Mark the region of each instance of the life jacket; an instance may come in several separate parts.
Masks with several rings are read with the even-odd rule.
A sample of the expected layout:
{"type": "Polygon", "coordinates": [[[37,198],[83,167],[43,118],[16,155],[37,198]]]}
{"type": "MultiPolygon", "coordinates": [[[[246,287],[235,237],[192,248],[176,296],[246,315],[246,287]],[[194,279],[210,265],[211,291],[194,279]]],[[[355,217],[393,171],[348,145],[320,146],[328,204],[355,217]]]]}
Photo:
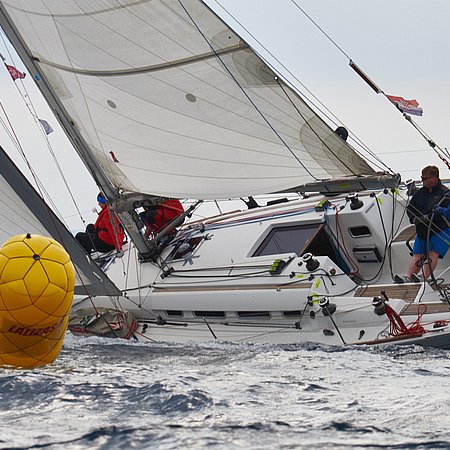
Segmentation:
{"type": "MultiPolygon", "coordinates": [[[[420,218],[423,215],[431,218],[433,207],[440,203],[441,199],[449,193],[449,189],[440,182],[432,188],[430,192],[427,188],[423,187],[416,191],[408,205],[407,212],[412,224],[416,216],[420,218]]],[[[448,228],[448,225],[443,217],[439,214],[434,214],[433,221],[431,228],[431,235],[437,234],[442,230],[448,228]]],[[[416,231],[420,238],[426,239],[428,231],[428,224],[420,221],[418,225],[416,225],[416,231]]],[[[449,201],[445,200],[441,206],[447,206],[449,201]]]]}
{"type": "Polygon", "coordinates": [[[116,250],[121,250],[124,239],[124,232],[123,228],[119,222],[117,216],[106,207],[101,210],[94,225],[95,232],[100,240],[116,248],[116,250]]]}
{"type": "Polygon", "coordinates": [[[175,199],[169,199],[157,205],[150,209],[147,213],[143,215],[144,223],[148,227],[156,234],[161,230],[169,223],[185,211],[182,205],[179,200],[175,199]]]}

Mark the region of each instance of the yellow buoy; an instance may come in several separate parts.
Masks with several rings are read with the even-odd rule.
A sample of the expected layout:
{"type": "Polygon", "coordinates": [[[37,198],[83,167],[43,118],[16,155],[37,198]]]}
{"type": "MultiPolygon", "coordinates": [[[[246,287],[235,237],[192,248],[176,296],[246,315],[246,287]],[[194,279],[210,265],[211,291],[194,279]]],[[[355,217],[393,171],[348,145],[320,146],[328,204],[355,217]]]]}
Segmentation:
{"type": "Polygon", "coordinates": [[[73,265],[68,254],[58,242],[48,237],[27,234],[16,236],[6,241],[0,249],[0,365],[30,368],[53,362],[60,352],[68,323],[74,290],[75,274],[73,265]]]}

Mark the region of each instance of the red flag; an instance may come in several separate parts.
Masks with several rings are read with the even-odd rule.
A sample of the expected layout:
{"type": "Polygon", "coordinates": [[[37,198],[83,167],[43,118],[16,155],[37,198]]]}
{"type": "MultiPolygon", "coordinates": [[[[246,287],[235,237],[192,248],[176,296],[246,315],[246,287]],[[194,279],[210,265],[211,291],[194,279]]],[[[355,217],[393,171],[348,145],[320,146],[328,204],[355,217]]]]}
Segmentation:
{"type": "Polygon", "coordinates": [[[419,107],[419,103],[415,99],[411,100],[406,100],[401,97],[386,95],[387,98],[402,112],[414,115],[422,116],[423,112],[423,109],[419,107]]]}
{"type": "Polygon", "coordinates": [[[5,65],[11,76],[13,80],[25,78],[26,74],[21,72],[18,70],[13,66],[6,64],[5,65]]]}

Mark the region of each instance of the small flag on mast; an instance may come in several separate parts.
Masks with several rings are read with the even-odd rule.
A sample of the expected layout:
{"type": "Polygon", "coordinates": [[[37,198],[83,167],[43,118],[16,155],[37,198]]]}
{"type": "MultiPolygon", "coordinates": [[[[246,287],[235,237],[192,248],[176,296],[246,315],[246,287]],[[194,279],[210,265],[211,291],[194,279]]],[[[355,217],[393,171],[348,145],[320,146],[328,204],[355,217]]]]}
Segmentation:
{"type": "Polygon", "coordinates": [[[423,112],[423,109],[419,107],[419,103],[415,99],[411,100],[405,100],[404,98],[390,95],[385,96],[402,112],[407,113],[413,115],[422,116],[423,112]]]}
{"type": "Polygon", "coordinates": [[[18,79],[22,79],[25,78],[26,74],[21,72],[14,67],[5,63],[5,65],[11,76],[14,81],[18,79]]]}
{"type": "Polygon", "coordinates": [[[53,129],[48,122],[42,119],[38,119],[43,128],[47,135],[48,135],[54,131],[53,129]]]}

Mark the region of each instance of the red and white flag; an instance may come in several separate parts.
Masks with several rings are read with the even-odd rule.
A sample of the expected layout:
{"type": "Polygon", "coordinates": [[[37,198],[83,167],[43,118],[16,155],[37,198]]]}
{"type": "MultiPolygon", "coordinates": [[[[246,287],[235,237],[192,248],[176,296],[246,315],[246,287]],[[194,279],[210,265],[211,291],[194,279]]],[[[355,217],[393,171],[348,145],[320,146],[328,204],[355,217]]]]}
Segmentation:
{"type": "Polygon", "coordinates": [[[405,100],[404,98],[390,95],[385,96],[402,112],[407,113],[413,115],[422,116],[423,112],[423,109],[419,107],[419,103],[415,99],[411,100],[405,100]]]}
{"type": "Polygon", "coordinates": [[[13,66],[6,64],[5,65],[11,76],[13,80],[25,78],[26,74],[21,72],[18,70],[13,66]]]}

